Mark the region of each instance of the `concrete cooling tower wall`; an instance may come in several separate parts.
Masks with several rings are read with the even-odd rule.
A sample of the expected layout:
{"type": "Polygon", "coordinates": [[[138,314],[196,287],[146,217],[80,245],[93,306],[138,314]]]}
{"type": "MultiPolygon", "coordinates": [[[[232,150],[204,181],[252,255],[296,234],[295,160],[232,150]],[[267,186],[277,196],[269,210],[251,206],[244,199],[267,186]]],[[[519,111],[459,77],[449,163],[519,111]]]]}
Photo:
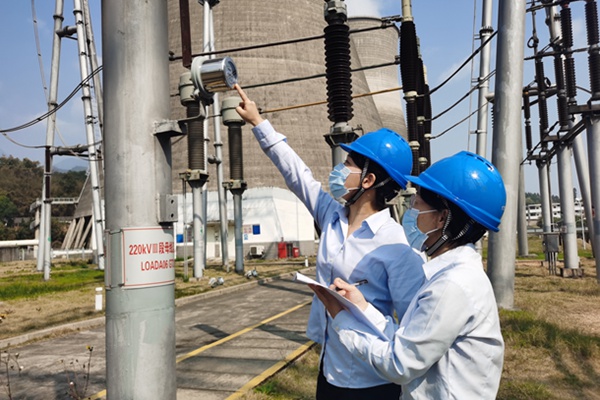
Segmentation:
{"type": "MultiPolygon", "coordinates": [[[[237,66],[240,86],[247,87],[247,94],[265,111],[324,101],[327,99],[325,77],[254,88],[250,86],[325,73],[324,40],[318,40],[244,51],[232,51],[219,56],[230,56],[237,66]]],[[[326,23],[323,14],[323,2],[312,0],[252,0],[226,0],[213,7],[215,50],[224,50],[322,35],[326,23]]],[[[290,144],[311,169],[315,177],[326,185],[328,175],[332,167],[331,149],[322,136],[329,132],[332,122],[328,120],[327,104],[323,104],[263,114],[278,130],[286,135],[290,144]]],[[[354,117],[349,123],[367,132],[386,126],[405,134],[401,92],[363,97],[353,101],[354,117]]],[[[393,61],[398,49],[398,31],[394,28],[351,35],[351,65],[353,69],[368,65],[393,61]]],[[[268,186],[285,187],[283,180],[268,158],[263,154],[250,131],[251,127],[246,125],[243,129],[244,178],[250,188],[268,186]]],[[[399,86],[398,68],[392,67],[352,73],[352,93],[356,95],[399,86]]],[[[173,167],[174,191],[181,194],[182,186],[178,174],[188,169],[186,136],[173,139],[173,167]]],[[[172,119],[185,119],[185,108],[179,103],[178,90],[179,77],[185,70],[180,59],[171,62],[170,70],[172,119]]],[[[181,36],[178,0],[169,0],[169,50],[176,56],[181,56],[181,36]]],[[[192,54],[202,53],[203,8],[196,0],[189,0],[191,19],[192,54]]],[[[227,128],[221,125],[224,179],[230,179],[227,128]]],[[[379,25],[379,20],[366,18],[351,20],[351,28],[379,25]]],[[[206,133],[209,140],[207,155],[215,155],[213,129],[211,125],[206,133]]],[[[214,165],[209,165],[209,190],[216,189],[216,170],[214,165]]],[[[220,101],[235,92],[220,93],[220,101]]]]}

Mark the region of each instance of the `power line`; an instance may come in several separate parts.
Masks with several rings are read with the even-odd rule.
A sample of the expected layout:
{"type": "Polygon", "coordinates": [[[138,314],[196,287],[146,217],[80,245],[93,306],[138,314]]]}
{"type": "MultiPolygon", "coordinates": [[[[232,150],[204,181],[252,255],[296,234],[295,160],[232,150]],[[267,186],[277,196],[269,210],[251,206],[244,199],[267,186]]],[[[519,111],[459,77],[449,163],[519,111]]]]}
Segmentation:
{"type": "MultiPolygon", "coordinates": [[[[300,43],[314,40],[325,39],[324,33],[319,35],[316,35],[281,41],[240,47],[193,54],[192,57],[226,54],[259,49],[284,45],[300,43]]],[[[394,17],[382,18],[382,25],[350,30],[348,33],[350,34],[366,32],[374,30],[391,28],[395,26],[392,22],[400,18],[395,16],[394,17]]],[[[180,60],[183,56],[176,56],[172,54],[169,58],[172,61],[180,60]]]]}
{"type": "Polygon", "coordinates": [[[87,77],[77,85],[73,91],[60,103],[52,110],[28,122],[18,126],[12,128],[4,129],[0,129],[0,133],[6,136],[6,134],[27,128],[32,126],[44,120],[51,115],[55,113],[74,97],[77,92],[98,73],[102,70],[102,66],[100,66],[87,77]]]}
{"type": "MultiPolygon", "coordinates": [[[[283,84],[288,83],[292,83],[307,80],[321,78],[326,77],[326,73],[321,73],[323,74],[319,74],[303,77],[291,78],[283,80],[257,84],[244,86],[245,89],[249,89],[268,86],[283,84]]],[[[399,59],[394,60],[396,61],[380,64],[372,65],[355,69],[351,69],[351,72],[358,72],[373,69],[396,65],[400,64],[399,63],[399,59]]]]}
{"type": "Polygon", "coordinates": [[[497,31],[494,31],[486,40],[486,41],[481,44],[478,49],[469,56],[455,71],[445,80],[440,84],[431,90],[430,91],[430,95],[434,93],[439,89],[442,87],[449,81],[466,65],[471,61],[471,59],[475,57],[483,48],[497,33],[497,31]]]}
{"type": "MultiPolygon", "coordinates": [[[[260,110],[260,114],[274,113],[276,112],[287,111],[300,108],[304,108],[319,105],[327,104],[329,102],[326,100],[321,101],[297,105],[265,110],[260,110]]],[[[400,87],[385,89],[377,91],[360,94],[351,96],[353,99],[365,97],[397,91],[403,90],[401,86],[400,87]]]]}

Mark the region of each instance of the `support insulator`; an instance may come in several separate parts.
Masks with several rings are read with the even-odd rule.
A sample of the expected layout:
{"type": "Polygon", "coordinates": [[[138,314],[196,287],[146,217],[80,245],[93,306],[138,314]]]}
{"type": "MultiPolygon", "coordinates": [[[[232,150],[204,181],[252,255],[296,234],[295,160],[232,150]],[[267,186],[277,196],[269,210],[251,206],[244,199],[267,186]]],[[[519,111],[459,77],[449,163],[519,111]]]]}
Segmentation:
{"type": "Polygon", "coordinates": [[[243,165],[242,138],[242,128],[241,124],[229,124],[228,129],[228,142],[230,165],[230,176],[232,180],[244,180],[243,165]]]}
{"type": "Polygon", "coordinates": [[[325,27],[325,43],[326,73],[328,104],[328,110],[329,120],[335,123],[349,121],[353,118],[352,95],[351,62],[350,53],[349,25],[338,23],[325,27]]]}
{"type": "Polygon", "coordinates": [[[406,94],[405,98],[406,102],[406,118],[408,137],[408,141],[418,141],[418,137],[416,129],[417,123],[417,111],[416,96],[416,92],[411,92],[406,94]]]}
{"type": "Polygon", "coordinates": [[[548,133],[549,120],[548,117],[548,111],[546,99],[546,86],[545,79],[544,66],[543,62],[541,58],[537,58],[535,62],[536,77],[535,77],[538,90],[538,99],[539,116],[540,132],[542,141],[547,135],[548,133]]]}
{"type": "Polygon", "coordinates": [[[593,46],[591,45],[597,44],[600,40],[599,36],[598,17],[597,5],[595,1],[587,1],[585,5],[585,13],[586,25],[587,37],[588,45],[593,46]]]}
{"type": "Polygon", "coordinates": [[[593,53],[588,56],[589,64],[590,85],[592,93],[592,99],[596,100],[600,98],[600,55],[597,51],[593,53]]]}
{"type": "MultiPolygon", "coordinates": [[[[200,118],[187,121],[188,145],[188,166],[190,170],[195,170],[206,171],[205,139],[204,134],[204,124],[203,119],[200,118]]],[[[186,104],[186,112],[188,118],[196,118],[200,113],[200,106],[199,102],[186,104]]]]}
{"type": "Polygon", "coordinates": [[[571,48],[573,45],[573,40],[572,21],[571,10],[568,6],[568,4],[564,4],[560,11],[561,19],[562,40],[562,44],[563,48],[571,48]]]}
{"type": "Polygon", "coordinates": [[[419,141],[417,122],[417,106],[415,98],[416,96],[416,92],[410,92],[405,96],[406,102],[406,119],[408,136],[408,140],[412,150],[413,160],[413,165],[412,169],[413,173],[418,173],[419,169],[419,165],[418,163],[420,142],[419,141]]]}
{"type": "Polygon", "coordinates": [[[526,147],[528,152],[532,151],[533,146],[532,141],[532,130],[530,121],[531,117],[529,94],[528,92],[524,92],[523,97],[523,105],[524,115],[525,129],[526,147]]]}
{"type": "Polygon", "coordinates": [[[236,107],[240,104],[241,98],[236,96],[226,98],[222,102],[221,113],[223,122],[228,128],[228,144],[230,165],[230,176],[232,181],[243,181],[244,177],[243,170],[243,152],[242,127],[245,123],[236,111],[236,107]]]}
{"type": "Polygon", "coordinates": [[[575,63],[573,57],[569,57],[564,60],[565,83],[567,96],[569,100],[574,102],[577,95],[577,90],[575,68],[575,63]]]}
{"type": "Polygon", "coordinates": [[[432,117],[431,98],[430,93],[429,86],[426,82],[424,89],[424,129],[423,146],[423,150],[422,154],[426,157],[427,161],[425,165],[425,169],[431,165],[431,151],[430,142],[432,127],[432,117]]]}
{"type": "Polygon", "coordinates": [[[554,58],[555,75],[556,79],[557,95],[557,108],[558,118],[561,130],[565,131],[569,129],[569,117],[568,106],[565,87],[564,75],[562,59],[559,55],[554,58]]]}
{"type": "Polygon", "coordinates": [[[418,69],[417,60],[418,62],[418,48],[416,36],[416,29],[413,21],[403,21],[400,28],[401,33],[400,40],[400,67],[404,93],[416,90],[418,69]]]}

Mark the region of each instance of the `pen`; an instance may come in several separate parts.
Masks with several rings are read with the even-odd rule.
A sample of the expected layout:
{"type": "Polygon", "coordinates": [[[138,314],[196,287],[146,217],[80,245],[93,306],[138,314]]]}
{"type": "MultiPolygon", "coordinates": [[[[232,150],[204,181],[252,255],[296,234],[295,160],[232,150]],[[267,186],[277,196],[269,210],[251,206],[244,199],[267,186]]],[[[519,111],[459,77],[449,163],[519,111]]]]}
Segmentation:
{"type": "MultiPolygon", "coordinates": [[[[367,279],[362,279],[364,280],[360,280],[352,284],[354,286],[358,286],[369,283],[367,279]]],[[[336,291],[343,290],[341,289],[336,287],[336,291]]]]}

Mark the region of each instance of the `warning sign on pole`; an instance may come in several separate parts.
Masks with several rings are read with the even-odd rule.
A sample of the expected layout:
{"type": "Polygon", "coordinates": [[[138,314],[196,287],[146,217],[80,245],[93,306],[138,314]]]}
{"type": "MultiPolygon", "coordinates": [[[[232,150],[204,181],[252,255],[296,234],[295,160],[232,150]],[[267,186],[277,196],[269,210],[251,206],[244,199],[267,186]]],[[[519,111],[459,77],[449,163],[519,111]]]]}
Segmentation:
{"type": "Polygon", "coordinates": [[[122,228],[123,282],[125,288],[133,288],[157,286],[175,283],[175,250],[173,228],[151,227],[143,227],[141,228],[122,228]]]}

